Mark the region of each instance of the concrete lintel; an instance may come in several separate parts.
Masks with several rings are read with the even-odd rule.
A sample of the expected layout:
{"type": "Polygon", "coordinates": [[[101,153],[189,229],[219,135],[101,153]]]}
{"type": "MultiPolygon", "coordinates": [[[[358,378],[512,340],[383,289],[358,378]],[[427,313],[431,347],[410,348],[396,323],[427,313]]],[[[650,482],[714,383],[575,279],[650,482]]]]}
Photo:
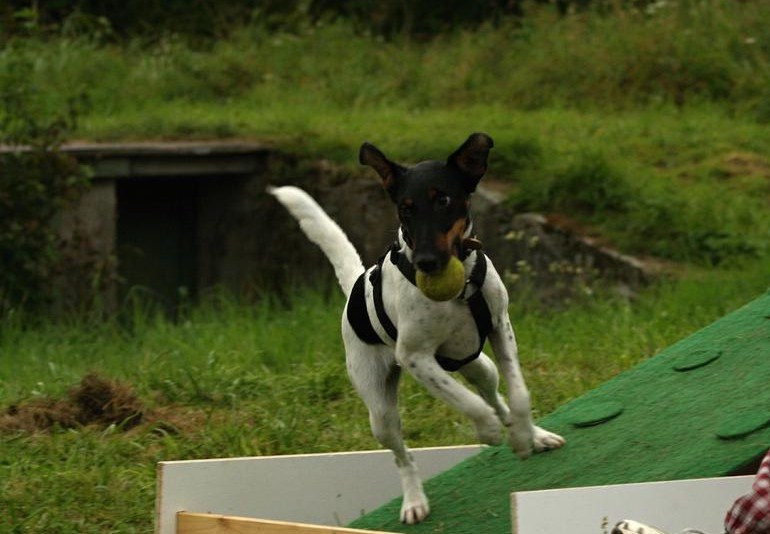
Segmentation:
{"type": "MultiPolygon", "coordinates": [[[[93,168],[93,178],[104,179],[156,176],[188,176],[211,175],[246,174],[257,171],[264,158],[272,150],[267,146],[251,142],[235,141],[195,141],[190,142],[92,143],[68,143],[61,147],[62,152],[69,153],[93,168]]],[[[0,146],[0,153],[20,149],[16,147],[0,146]]]]}
{"type": "Polygon", "coordinates": [[[82,161],[92,166],[95,178],[121,178],[159,176],[187,176],[243,174],[253,173],[258,170],[263,159],[270,151],[266,146],[253,143],[218,142],[163,142],[141,143],[99,144],[74,143],[63,146],[62,150],[73,155],[82,161]]]}

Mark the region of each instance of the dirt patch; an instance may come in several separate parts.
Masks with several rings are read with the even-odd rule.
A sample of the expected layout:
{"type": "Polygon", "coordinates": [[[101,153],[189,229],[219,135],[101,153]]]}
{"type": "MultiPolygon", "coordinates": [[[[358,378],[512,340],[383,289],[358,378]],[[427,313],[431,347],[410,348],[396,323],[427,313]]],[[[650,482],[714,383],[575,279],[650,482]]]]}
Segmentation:
{"type": "Polygon", "coordinates": [[[68,391],[64,399],[43,398],[9,406],[0,416],[0,431],[19,431],[34,432],[48,430],[55,427],[70,428],[92,425],[103,427],[115,425],[124,430],[131,428],[142,422],[145,412],[145,408],[130,385],[114,380],[107,379],[95,373],[89,373],[82,378],[80,383],[68,391]]]}
{"type": "Polygon", "coordinates": [[[746,176],[760,176],[766,178],[770,178],[770,163],[767,159],[760,155],[752,153],[738,152],[731,152],[726,155],[718,168],[725,174],[725,177],[746,176]]]}

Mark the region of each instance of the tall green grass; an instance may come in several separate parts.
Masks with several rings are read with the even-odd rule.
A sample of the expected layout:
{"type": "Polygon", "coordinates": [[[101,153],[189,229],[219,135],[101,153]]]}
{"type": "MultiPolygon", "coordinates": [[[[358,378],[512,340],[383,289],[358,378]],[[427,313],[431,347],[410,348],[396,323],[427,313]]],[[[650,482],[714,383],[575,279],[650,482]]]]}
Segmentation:
{"type": "Polygon", "coordinates": [[[341,296],[331,302],[320,292],[310,292],[284,300],[269,296],[262,297],[258,306],[236,303],[233,299],[222,296],[212,297],[205,303],[183,312],[177,322],[170,321],[163,312],[139,299],[128,299],[117,316],[109,320],[75,318],[29,326],[25,317],[9,317],[0,328],[0,398],[10,399],[45,394],[59,395],[89,370],[104,370],[122,377],[147,389],[161,389],[171,401],[197,399],[209,400],[206,391],[218,390],[214,383],[236,380],[242,370],[251,367],[257,370],[267,367],[276,372],[287,372],[294,366],[324,359],[340,350],[339,331],[339,313],[333,306],[342,307],[341,296]]]}
{"type": "MultiPolygon", "coordinates": [[[[665,104],[680,106],[710,102],[759,121],[768,119],[770,37],[763,26],[770,14],[767,2],[714,0],[706,2],[659,3],[654,11],[618,10],[602,13],[592,11],[560,18],[550,6],[531,6],[525,19],[504,21],[475,30],[456,30],[425,42],[399,37],[387,41],[355,30],[346,21],[294,25],[293,30],[275,33],[256,23],[232,30],[230,37],[192,48],[183,36],[165,35],[148,44],[137,40],[116,44],[103,41],[103,33],[11,41],[0,54],[0,67],[18,55],[34,58],[34,77],[46,107],[61,107],[67,99],[86,94],[93,111],[83,122],[84,135],[109,136],[116,124],[109,117],[130,115],[144,124],[139,136],[179,135],[181,125],[152,119],[172,102],[182,120],[195,132],[199,117],[187,117],[186,107],[210,106],[210,118],[227,108],[251,109],[268,117],[295,106],[313,116],[316,108],[327,112],[366,111],[386,108],[409,114],[439,109],[463,108],[482,102],[511,110],[561,106],[614,110],[665,104]]],[[[223,125],[222,135],[252,132],[253,126],[236,121],[223,125]]]]}
{"type": "MultiPolygon", "coordinates": [[[[0,328],[0,401],[10,404],[46,395],[59,396],[92,369],[130,382],[151,402],[230,407],[265,397],[257,385],[280,375],[310,373],[327,365],[336,366],[339,376],[344,375],[343,352],[339,331],[340,313],[344,303],[341,295],[302,289],[283,302],[267,297],[255,304],[241,303],[223,295],[193,308],[174,322],[150,307],[131,305],[113,320],[74,319],[57,323],[47,322],[32,326],[11,316],[0,328]]],[[[531,292],[514,284],[511,288],[511,315],[518,334],[525,367],[530,370],[543,366],[545,379],[565,373],[572,376],[578,390],[556,390],[557,400],[543,404],[541,410],[549,411],[578,392],[649,356],[683,336],[725,314],[770,287],[768,258],[741,262],[719,270],[689,268],[675,279],[659,281],[630,299],[600,287],[594,292],[575,295],[554,308],[544,307],[531,292]],[[576,369],[584,366],[599,373],[582,380],[576,369]]],[[[346,380],[340,380],[332,389],[336,390],[346,380]]]]}

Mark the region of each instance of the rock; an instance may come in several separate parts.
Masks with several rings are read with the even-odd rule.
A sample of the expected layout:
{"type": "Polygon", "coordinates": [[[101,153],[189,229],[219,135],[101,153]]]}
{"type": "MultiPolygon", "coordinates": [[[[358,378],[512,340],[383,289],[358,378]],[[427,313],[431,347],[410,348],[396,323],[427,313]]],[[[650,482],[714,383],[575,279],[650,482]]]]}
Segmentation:
{"type": "MultiPolygon", "coordinates": [[[[591,291],[598,282],[609,285],[624,296],[632,297],[637,289],[652,279],[655,273],[638,259],[618,252],[564,216],[547,216],[537,213],[516,213],[509,202],[503,188],[493,182],[492,186],[480,185],[473,197],[472,213],[475,225],[483,246],[508,284],[513,287],[527,285],[543,300],[561,299],[578,291],[591,291]]],[[[308,190],[347,233],[367,265],[377,260],[396,236],[397,221],[394,208],[376,179],[367,176],[344,174],[327,165],[314,168],[312,173],[293,183],[308,190]]],[[[289,223],[291,236],[284,236],[282,240],[306,239],[289,223]]],[[[301,250],[307,246],[299,242],[283,249],[301,250]]],[[[315,262],[324,261],[319,252],[315,262]]]]}

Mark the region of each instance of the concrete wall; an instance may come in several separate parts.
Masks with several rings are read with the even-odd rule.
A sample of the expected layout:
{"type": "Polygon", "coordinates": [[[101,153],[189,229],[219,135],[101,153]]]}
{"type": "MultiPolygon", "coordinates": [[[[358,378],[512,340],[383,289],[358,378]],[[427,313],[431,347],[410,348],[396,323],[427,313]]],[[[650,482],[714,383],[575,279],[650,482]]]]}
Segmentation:
{"type": "Polygon", "coordinates": [[[114,279],[103,298],[113,306],[120,303],[131,290],[150,294],[172,310],[186,296],[194,297],[219,285],[241,295],[280,290],[296,283],[330,284],[334,276],[323,255],[302,236],[296,224],[265,190],[268,184],[297,184],[307,189],[346,230],[366,261],[375,261],[394,237],[395,221],[393,212],[376,179],[352,175],[323,164],[304,165],[261,145],[234,143],[165,143],[161,144],[98,145],[84,144],[67,146],[65,150],[93,169],[93,188],[61,218],[61,235],[68,240],[76,233],[89,236],[89,255],[113,259],[114,279]]]}

